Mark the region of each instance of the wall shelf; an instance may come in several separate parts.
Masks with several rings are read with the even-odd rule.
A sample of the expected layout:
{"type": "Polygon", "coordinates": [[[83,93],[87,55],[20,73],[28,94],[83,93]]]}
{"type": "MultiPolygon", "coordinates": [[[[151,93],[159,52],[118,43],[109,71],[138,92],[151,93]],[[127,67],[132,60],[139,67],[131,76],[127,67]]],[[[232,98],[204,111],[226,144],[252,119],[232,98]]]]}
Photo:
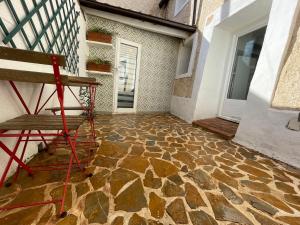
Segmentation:
{"type": "Polygon", "coordinates": [[[98,71],[86,70],[86,72],[90,74],[94,74],[106,76],[111,76],[114,74],[111,72],[102,72],[98,71]]]}
{"type": "Polygon", "coordinates": [[[113,45],[111,43],[99,42],[94,41],[86,40],[86,43],[91,46],[100,46],[98,47],[102,46],[109,47],[113,47],[113,45]]]}

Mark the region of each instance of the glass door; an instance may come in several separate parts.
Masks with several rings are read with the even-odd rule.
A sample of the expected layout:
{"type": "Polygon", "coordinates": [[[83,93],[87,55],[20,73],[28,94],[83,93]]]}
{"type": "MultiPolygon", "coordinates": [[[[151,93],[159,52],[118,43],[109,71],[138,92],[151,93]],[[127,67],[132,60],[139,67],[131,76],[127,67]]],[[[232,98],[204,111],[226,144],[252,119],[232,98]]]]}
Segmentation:
{"type": "Polygon", "coordinates": [[[121,39],[120,38],[118,42],[117,73],[117,78],[115,82],[116,87],[115,108],[116,112],[136,112],[137,88],[138,78],[140,47],[138,44],[121,39]]]}
{"type": "Polygon", "coordinates": [[[231,70],[229,84],[226,95],[224,100],[222,109],[221,116],[237,121],[240,120],[244,110],[250,86],[256,67],[259,58],[263,43],[266,30],[266,26],[261,28],[242,35],[238,36],[234,55],[233,65],[231,70]]]}

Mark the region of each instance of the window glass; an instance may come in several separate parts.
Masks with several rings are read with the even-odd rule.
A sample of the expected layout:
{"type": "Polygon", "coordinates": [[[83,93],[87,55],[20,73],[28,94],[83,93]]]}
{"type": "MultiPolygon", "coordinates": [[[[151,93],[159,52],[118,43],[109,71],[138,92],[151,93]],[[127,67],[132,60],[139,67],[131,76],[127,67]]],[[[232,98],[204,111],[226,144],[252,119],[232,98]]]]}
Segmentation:
{"type": "Polygon", "coordinates": [[[179,13],[190,0],[176,0],[175,6],[175,10],[174,15],[175,16],[179,13]]]}
{"type": "Polygon", "coordinates": [[[238,38],[233,67],[231,74],[230,84],[227,96],[228,99],[246,100],[248,95],[249,89],[256,67],[262,47],[266,30],[266,26],[262,28],[249,33],[238,38]]]}

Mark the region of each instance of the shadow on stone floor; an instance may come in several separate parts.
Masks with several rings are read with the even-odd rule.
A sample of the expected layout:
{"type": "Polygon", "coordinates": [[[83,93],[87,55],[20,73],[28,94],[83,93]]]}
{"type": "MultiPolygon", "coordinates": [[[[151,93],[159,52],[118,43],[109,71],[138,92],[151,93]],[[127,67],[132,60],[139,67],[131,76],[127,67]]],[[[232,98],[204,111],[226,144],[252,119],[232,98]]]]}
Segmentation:
{"type": "MultiPolygon", "coordinates": [[[[191,224],[195,225],[234,224],[288,224],[295,225],[300,224],[300,171],[229,141],[224,140],[209,132],[196,128],[169,114],[149,114],[145,115],[107,115],[97,116],[96,121],[97,138],[101,145],[97,150],[86,172],[95,174],[89,178],[74,167],[65,206],[68,211],[68,216],[63,219],[59,219],[55,216],[57,210],[55,205],[50,205],[0,212],[0,224],[10,225],[45,224],[75,225],[96,224],[127,224],[132,225],[151,224],[191,224]]],[[[8,188],[1,188],[0,193],[0,205],[30,201],[40,201],[57,197],[60,193],[65,174],[61,171],[49,172],[38,172],[32,177],[28,177],[25,173],[21,173],[17,183],[8,188]]],[[[66,159],[67,151],[62,149],[51,156],[45,152],[39,154],[29,163],[44,162],[53,162],[66,159]]],[[[86,157],[86,150],[79,150],[80,157],[86,157]]]]}

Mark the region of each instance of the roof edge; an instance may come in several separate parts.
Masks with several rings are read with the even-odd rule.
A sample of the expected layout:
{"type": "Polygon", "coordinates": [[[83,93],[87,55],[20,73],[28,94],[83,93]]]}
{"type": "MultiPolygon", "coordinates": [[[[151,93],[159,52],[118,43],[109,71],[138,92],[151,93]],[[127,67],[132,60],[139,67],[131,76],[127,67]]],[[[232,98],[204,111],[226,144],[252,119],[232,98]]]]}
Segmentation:
{"type": "Polygon", "coordinates": [[[146,14],[127,9],[122,8],[103,3],[98,2],[95,0],[79,0],[80,4],[81,5],[90,8],[94,9],[124,16],[144,21],[173,28],[192,33],[196,31],[196,26],[192,26],[172,21],[146,14]]]}

